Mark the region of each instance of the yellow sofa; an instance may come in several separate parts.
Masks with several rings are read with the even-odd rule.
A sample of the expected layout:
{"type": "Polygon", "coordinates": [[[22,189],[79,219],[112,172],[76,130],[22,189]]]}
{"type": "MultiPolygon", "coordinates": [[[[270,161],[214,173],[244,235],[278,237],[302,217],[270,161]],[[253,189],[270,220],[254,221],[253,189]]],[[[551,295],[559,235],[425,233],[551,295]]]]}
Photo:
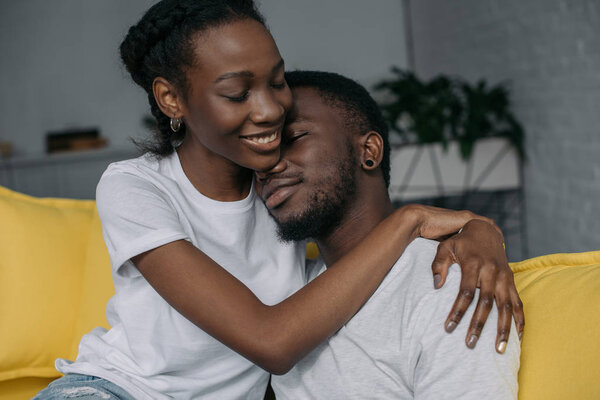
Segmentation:
{"type": "MultiPolygon", "coordinates": [[[[0,377],[0,399],[28,399],[59,375],[54,368],[54,360],[59,357],[74,359],[81,336],[96,326],[107,326],[104,311],[106,302],[113,294],[108,255],[102,238],[100,224],[93,201],[61,199],[37,199],[0,187],[0,377]]],[[[516,282],[524,302],[527,324],[522,344],[521,368],[519,374],[519,398],[523,400],[542,399],[600,399],[600,262],[600,251],[587,253],[550,255],[512,264],[516,282]]]]}

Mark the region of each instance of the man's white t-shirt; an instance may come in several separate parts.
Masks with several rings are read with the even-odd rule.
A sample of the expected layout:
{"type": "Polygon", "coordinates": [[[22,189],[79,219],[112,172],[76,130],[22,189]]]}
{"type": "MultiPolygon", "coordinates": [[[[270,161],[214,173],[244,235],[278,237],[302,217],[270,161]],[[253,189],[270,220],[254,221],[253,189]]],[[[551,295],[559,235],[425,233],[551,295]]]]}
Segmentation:
{"type": "Polygon", "coordinates": [[[55,366],[61,373],[78,373],[102,377],[120,386],[136,398],[143,399],[242,399],[263,399],[269,377],[268,373],[214,339],[177,312],[151,287],[130,260],[134,256],[176,240],[188,240],[239,279],[266,304],[276,304],[291,295],[306,283],[304,263],[305,253],[303,244],[287,245],[277,240],[275,225],[253,188],[247,198],[233,202],[219,202],[206,197],[196,190],[186,177],[176,152],[160,160],[147,155],[134,159],[111,164],[101,178],[97,190],[97,205],[111,262],[112,274],[116,292],[107,305],[107,317],[111,330],[98,328],[83,337],[76,362],[58,359],[55,366]]]}
{"type": "MultiPolygon", "coordinates": [[[[442,289],[434,290],[431,267],[438,243],[424,239],[417,239],[410,244],[374,294],[353,318],[339,331],[304,358],[286,375],[272,377],[272,384],[278,400],[317,399],[335,400],[340,399],[426,399],[497,400],[516,399],[520,348],[514,324],[505,354],[498,354],[494,349],[498,314],[495,304],[474,350],[466,348],[465,341],[470,319],[476,306],[474,301],[453,333],[445,333],[443,325],[459,291],[460,281],[460,270],[456,264],[452,266],[442,289]]],[[[314,269],[313,277],[324,269],[322,259],[314,269]]]]}

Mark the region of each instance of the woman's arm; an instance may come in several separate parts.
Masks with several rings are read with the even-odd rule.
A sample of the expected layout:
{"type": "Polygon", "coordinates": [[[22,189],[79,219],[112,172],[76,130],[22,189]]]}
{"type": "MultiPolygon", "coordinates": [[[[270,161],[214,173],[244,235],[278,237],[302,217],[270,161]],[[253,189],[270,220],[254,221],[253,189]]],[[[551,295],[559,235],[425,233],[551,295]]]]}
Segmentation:
{"type": "MultiPolygon", "coordinates": [[[[280,374],[287,372],[296,362],[335,332],[355,314],[376,289],[410,242],[420,234],[423,221],[429,221],[422,209],[408,206],[397,210],[380,224],[356,247],[309,284],[284,301],[274,306],[266,306],[244,285],[232,275],[187,241],[181,240],[164,245],[135,257],[133,261],[141,273],[166,301],[192,322],[223,343],[269,372],[280,374]]],[[[446,210],[442,219],[438,214],[434,225],[428,225],[430,232],[438,236],[455,232],[467,222],[472,215],[446,210]]]]}

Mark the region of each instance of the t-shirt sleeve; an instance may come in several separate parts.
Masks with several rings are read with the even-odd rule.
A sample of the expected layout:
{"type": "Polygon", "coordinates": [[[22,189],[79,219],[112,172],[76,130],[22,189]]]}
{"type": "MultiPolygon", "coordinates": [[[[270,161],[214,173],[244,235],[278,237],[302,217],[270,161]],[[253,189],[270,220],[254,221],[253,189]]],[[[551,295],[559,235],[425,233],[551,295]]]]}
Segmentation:
{"type": "Polygon", "coordinates": [[[326,268],[323,260],[320,255],[317,259],[306,259],[306,283],[310,282],[322,273],[326,268]]]}
{"type": "Polygon", "coordinates": [[[465,340],[471,318],[475,308],[477,296],[453,333],[449,334],[443,329],[443,325],[458,293],[460,281],[460,271],[458,265],[453,265],[443,288],[424,297],[420,302],[413,322],[415,327],[413,344],[414,400],[435,399],[492,399],[504,400],[517,398],[517,375],[519,367],[520,346],[513,320],[508,344],[504,354],[498,354],[495,349],[498,314],[495,302],[475,348],[471,349],[466,347],[465,340]]]}
{"type": "Polygon", "coordinates": [[[162,192],[152,183],[141,177],[122,172],[104,174],[97,187],[96,193],[97,207],[103,230],[104,239],[106,243],[110,257],[113,271],[124,276],[136,276],[140,273],[130,260],[135,256],[173,241],[184,239],[190,240],[181,224],[175,208],[166,194],[162,192]]]}

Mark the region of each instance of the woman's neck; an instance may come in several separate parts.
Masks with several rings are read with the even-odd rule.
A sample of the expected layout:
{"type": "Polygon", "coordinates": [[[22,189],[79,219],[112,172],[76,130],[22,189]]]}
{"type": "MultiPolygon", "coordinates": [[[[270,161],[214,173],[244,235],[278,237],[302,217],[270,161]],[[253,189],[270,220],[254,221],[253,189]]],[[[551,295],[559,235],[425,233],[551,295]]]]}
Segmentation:
{"type": "Polygon", "coordinates": [[[213,153],[205,147],[193,141],[186,141],[176,149],[183,170],[186,176],[195,188],[205,196],[217,201],[237,201],[247,197],[251,188],[253,172],[234,163],[217,154],[213,153]]]}

